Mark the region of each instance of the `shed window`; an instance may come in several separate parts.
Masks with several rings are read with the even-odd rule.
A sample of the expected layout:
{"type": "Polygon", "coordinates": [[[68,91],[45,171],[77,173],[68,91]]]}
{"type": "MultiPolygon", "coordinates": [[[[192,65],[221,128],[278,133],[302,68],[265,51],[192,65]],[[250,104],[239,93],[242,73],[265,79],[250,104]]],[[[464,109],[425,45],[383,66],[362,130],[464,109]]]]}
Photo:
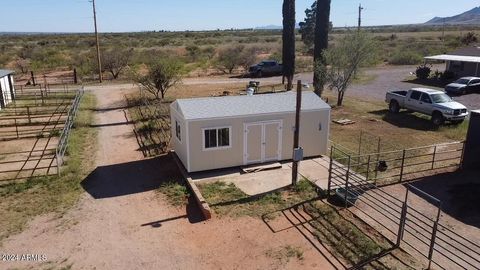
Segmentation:
{"type": "Polygon", "coordinates": [[[207,149],[230,147],[230,129],[228,126],[227,128],[223,128],[205,129],[204,132],[204,148],[207,149]]]}
{"type": "Polygon", "coordinates": [[[175,121],[176,126],[175,127],[176,136],[179,141],[181,141],[181,127],[178,121],[175,121]]]}

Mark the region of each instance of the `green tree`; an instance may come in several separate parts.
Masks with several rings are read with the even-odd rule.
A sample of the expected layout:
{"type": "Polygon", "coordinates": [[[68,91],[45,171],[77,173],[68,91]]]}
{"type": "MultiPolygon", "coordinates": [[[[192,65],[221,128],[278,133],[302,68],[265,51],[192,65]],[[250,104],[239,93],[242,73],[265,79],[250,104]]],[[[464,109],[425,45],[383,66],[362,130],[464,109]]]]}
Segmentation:
{"type": "Polygon", "coordinates": [[[354,77],[354,75],[361,67],[366,65],[372,57],[376,56],[377,46],[376,42],[369,34],[362,32],[356,32],[349,31],[339,41],[336,46],[332,47],[323,54],[328,64],[329,68],[321,68],[315,71],[323,77],[331,90],[336,90],[338,94],[337,105],[342,106],[345,93],[348,87],[351,83],[354,77]]]}
{"type": "Polygon", "coordinates": [[[324,89],[325,81],[325,76],[321,73],[326,71],[326,61],[324,52],[328,47],[328,37],[330,26],[330,10],[331,0],[318,0],[316,4],[315,21],[315,28],[314,51],[314,61],[316,69],[314,72],[314,78],[313,80],[314,90],[317,95],[321,97],[324,89]]]}
{"type": "Polygon", "coordinates": [[[282,37],[283,41],[282,60],[283,58],[283,75],[287,80],[287,89],[293,89],[293,80],[295,69],[295,0],[284,0],[282,9],[283,15],[283,33],[282,37]]]}
{"type": "Polygon", "coordinates": [[[225,73],[232,74],[234,69],[241,65],[242,61],[241,56],[243,49],[244,51],[244,46],[240,45],[236,46],[230,46],[223,49],[219,51],[215,62],[218,69],[225,73]]]}
{"type": "Polygon", "coordinates": [[[112,49],[103,52],[101,56],[102,58],[102,71],[111,73],[114,79],[117,79],[121,72],[128,66],[133,55],[133,49],[112,49]]]}
{"type": "Polygon", "coordinates": [[[183,64],[177,60],[171,59],[163,58],[156,61],[149,65],[149,69],[146,75],[135,74],[135,81],[145,90],[150,93],[154,95],[156,99],[164,99],[167,91],[171,88],[181,83],[183,70],[183,64]]]}
{"type": "MultiPolygon", "coordinates": [[[[315,35],[316,15],[317,1],[316,1],[312,4],[311,8],[307,8],[305,11],[305,18],[304,22],[300,22],[299,24],[300,28],[299,31],[301,35],[302,40],[308,49],[312,48],[314,44],[315,35]]],[[[329,22],[329,30],[333,30],[333,26],[332,22],[329,22]]]]}

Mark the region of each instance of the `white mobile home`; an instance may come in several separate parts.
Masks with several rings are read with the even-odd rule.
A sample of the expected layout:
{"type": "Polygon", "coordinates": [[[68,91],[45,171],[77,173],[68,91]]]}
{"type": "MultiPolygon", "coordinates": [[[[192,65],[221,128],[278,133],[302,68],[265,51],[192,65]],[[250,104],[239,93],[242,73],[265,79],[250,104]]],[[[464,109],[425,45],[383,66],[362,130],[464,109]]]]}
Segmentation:
{"type": "MultiPolygon", "coordinates": [[[[291,92],[249,96],[236,96],[184,99],[180,99],[171,104],[172,141],[175,152],[184,165],[188,172],[202,171],[292,159],[296,104],[296,92],[291,92]]],[[[318,156],[326,154],[330,127],[330,106],[312,92],[303,92],[300,131],[300,146],[304,148],[304,157],[318,156]]]]}
{"type": "Polygon", "coordinates": [[[6,107],[15,97],[15,92],[13,78],[13,71],[0,69],[0,110],[6,107]]]}

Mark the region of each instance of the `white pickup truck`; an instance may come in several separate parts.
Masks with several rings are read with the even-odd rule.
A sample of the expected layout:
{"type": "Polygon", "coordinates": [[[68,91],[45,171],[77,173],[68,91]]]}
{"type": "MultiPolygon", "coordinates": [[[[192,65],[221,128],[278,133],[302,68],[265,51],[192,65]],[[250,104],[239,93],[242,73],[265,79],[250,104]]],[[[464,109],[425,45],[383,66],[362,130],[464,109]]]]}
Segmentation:
{"type": "Polygon", "coordinates": [[[450,121],[457,124],[463,122],[468,115],[468,109],[463,105],[454,101],[446,94],[444,92],[425,88],[414,88],[407,91],[391,91],[386,94],[386,101],[389,105],[390,112],[397,113],[402,109],[406,109],[428,115],[430,114],[433,124],[438,126],[443,124],[446,121],[450,121]]]}

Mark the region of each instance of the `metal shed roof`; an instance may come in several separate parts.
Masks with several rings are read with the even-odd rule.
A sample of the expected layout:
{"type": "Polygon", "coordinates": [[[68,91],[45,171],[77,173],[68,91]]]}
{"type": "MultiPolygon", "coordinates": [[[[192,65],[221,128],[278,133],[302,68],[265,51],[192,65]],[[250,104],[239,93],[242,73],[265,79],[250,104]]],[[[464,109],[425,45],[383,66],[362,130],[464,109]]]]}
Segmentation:
{"type": "MultiPolygon", "coordinates": [[[[296,92],[287,92],[285,93],[265,94],[250,96],[237,96],[217,97],[203,98],[181,99],[177,100],[172,106],[187,120],[193,120],[221,118],[279,113],[286,113],[295,112],[296,108],[296,92]]],[[[302,111],[321,110],[327,110],[331,107],[313,92],[302,92],[302,111]]]]}
{"type": "Polygon", "coordinates": [[[8,76],[6,75],[12,74],[15,72],[11,70],[8,70],[0,69],[0,78],[3,77],[8,76]]]}
{"type": "Polygon", "coordinates": [[[450,61],[468,62],[475,63],[480,63],[480,57],[478,56],[469,56],[453,55],[449,55],[443,54],[445,55],[441,55],[431,56],[425,57],[425,59],[430,60],[450,61]]]}

